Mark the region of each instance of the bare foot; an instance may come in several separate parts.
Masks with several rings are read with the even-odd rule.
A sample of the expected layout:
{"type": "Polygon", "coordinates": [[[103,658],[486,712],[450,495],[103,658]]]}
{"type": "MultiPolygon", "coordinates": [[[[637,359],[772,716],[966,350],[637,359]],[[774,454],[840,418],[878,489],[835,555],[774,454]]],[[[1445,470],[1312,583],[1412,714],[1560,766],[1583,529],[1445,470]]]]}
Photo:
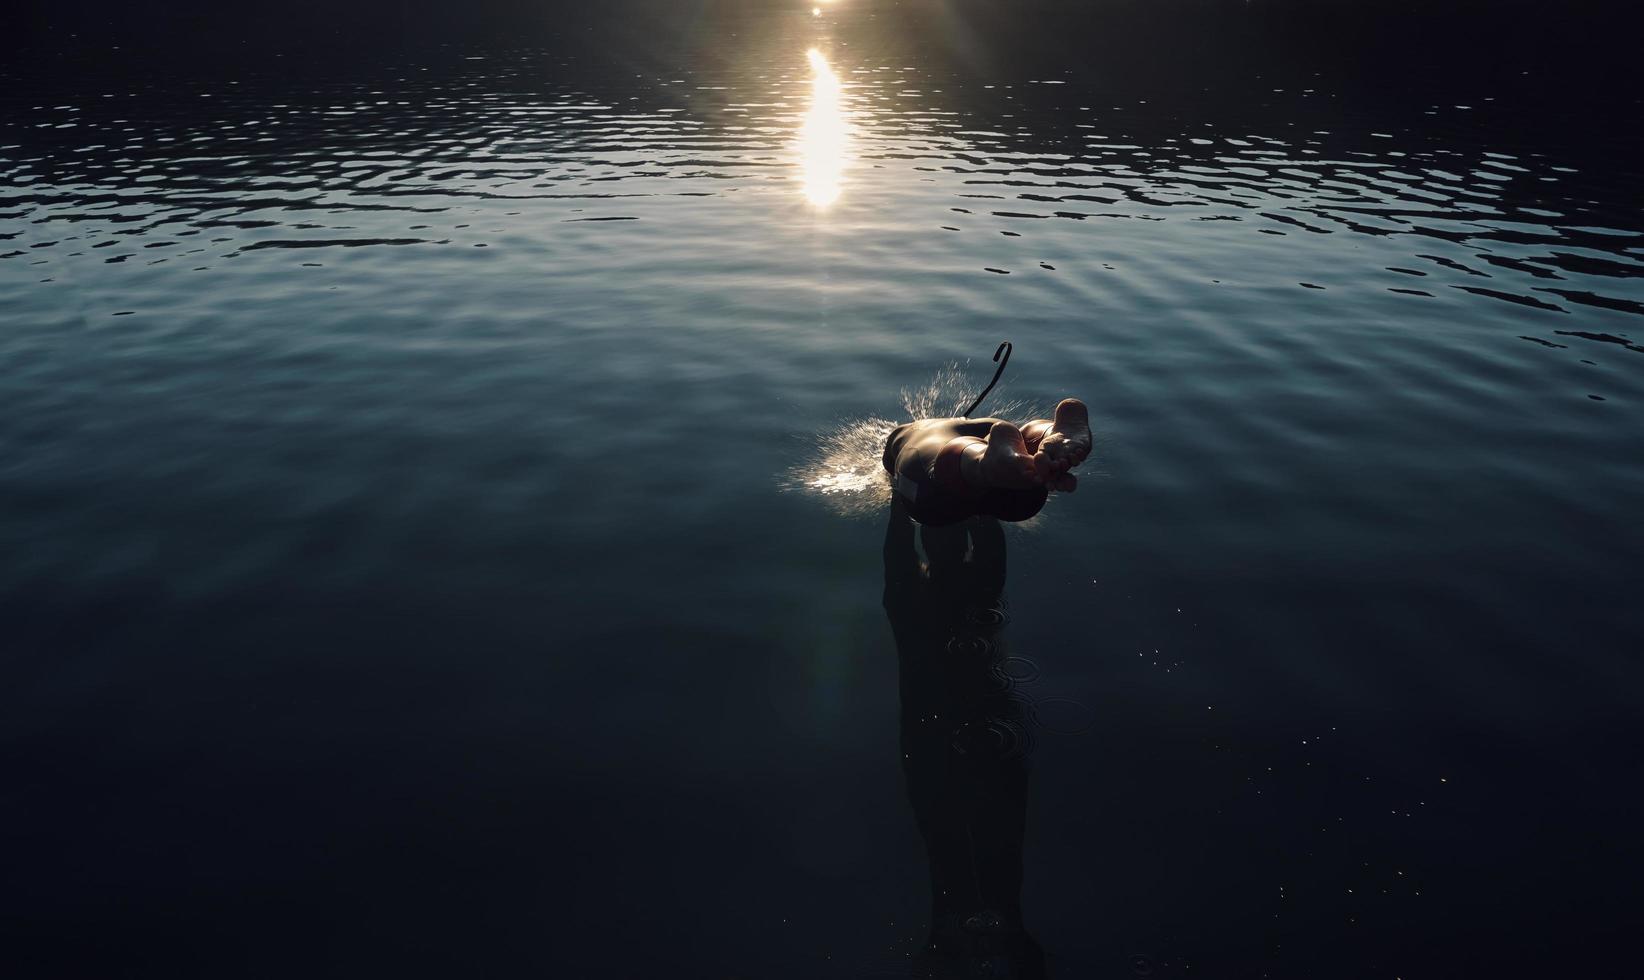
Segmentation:
{"type": "Polygon", "coordinates": [[[1051,474],[1049,459],[1042,453],[1030,453],[1019,428],[1012,423],[1001,421],[993,424],[983,445],[972,446],[966,453],[966,462],[970,464],[965,473],[966,481],[979,488],[1030,488],[1043,485],[1051,474]]]}
{"type": "Polygon", "coordinates": [[[1040,453],[1048,457],[1051,463],[1051,473],[1064,474],[1084,461],[1091,452],[1092,442],[1087,409],[1083,402],[1073,397],[1060,401],[1055,410],[1053,423],[1040,445],[1040,453]]]}

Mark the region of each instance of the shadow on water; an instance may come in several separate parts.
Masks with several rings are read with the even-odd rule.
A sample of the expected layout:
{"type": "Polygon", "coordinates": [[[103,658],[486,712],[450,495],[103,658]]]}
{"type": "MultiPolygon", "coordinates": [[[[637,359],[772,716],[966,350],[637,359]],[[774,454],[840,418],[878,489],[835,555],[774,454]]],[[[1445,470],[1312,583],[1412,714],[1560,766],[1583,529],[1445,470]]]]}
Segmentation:
{"type": "Polygon", "coordinates": [[[900,745],[909,801],[926,847],[931,887],[931,930],[914,972],[920,977],[1044,977],[1044,954],[1026,930],[1022,917],[1023,844],[1029,780],[1027,755],[1031,744],[1029,704],[1014,693],[1015,678],[1032,664],[1007,655],[1006,537],[998,521],[987,517],[917,532],[926,560],[915,551],[915,528],[898,496],[893,502],[884,542],[884,604],[896,642],[900,697],[900,745]]]}
{"type": "Polygon", "coordinates": [[[914,976],[932,978],[1032,978],[1046,976],[1046,955],[1025,924],[1022,898],[1031,755],[1038,733],[1083,734],[1094,723],[1088,707],[1068,697],[1032,698],[1022,689],[1040,676],[1034,661],[1014,654],[1005,633],[1011,617],[1007,596],[1006,534],[998,519],[983,516],[944,526],[915,525],[900,496],[893,496],[883,544],[884,585],[883,604],[894,636],[898,666],[900,751],[908,798],[925,847],[930,885],[929,935],[915,960],[914,976]]]}

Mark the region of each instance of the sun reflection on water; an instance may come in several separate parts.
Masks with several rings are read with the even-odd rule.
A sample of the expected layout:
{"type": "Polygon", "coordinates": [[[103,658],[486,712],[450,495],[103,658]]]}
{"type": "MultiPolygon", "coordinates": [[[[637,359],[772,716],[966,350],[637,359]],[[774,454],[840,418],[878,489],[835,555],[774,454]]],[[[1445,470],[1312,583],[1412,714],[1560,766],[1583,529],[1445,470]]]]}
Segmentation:
{"type": "Polygon", "coordinates": [[[842,105],[840,80],[819,50],[813,48],[806,53],[812,74],[811,101],[800,128],[798,141],[804,193],[811,204],[819,208],[826,208],[840,196],[848,143],[848,125],[842,105]]]}

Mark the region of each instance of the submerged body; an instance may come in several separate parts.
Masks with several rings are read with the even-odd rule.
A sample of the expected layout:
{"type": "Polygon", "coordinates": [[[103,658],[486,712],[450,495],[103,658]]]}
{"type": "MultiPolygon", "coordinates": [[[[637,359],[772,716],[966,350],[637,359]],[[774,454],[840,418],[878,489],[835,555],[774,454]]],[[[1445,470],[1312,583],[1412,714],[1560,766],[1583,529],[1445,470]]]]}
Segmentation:
{"type": "Polygon", "coordinates": [[[1051,489],[1070,493],[1077,485],[1071,471],[1088,456],[1091,443],[1087,409],[1078,399],[1065,399],[1057,406],[1054,420],[1036,420],[1019,427],[1005,420],[952,418],[918,420],[897,426],[888,437],[881,460],[911,517],[923,524],[944,525],[982,514],[1011,522],[1031,519],[1043,506],[1051,489]]]}
{"type": "Polygon", "coordinates": [[[884,603],[897,650],[900,706],[899,747],[908,796],[927,853],[931,898],[931,927],[915,975],[934,977],[1011,977],[1023,980],[1044,976],[1044,954],[1025,928],[1022,910],[1023,864],[1029,779],[1027,723],[1021,701],[999,673],[1010,652],[1005,637],[1006,536],[998,521],[983,516],[948,526],[914,529],[904,497],[894,499],[884,541],[884,603]],[[921,562],[916,538],[927,560],[921,562]]]}

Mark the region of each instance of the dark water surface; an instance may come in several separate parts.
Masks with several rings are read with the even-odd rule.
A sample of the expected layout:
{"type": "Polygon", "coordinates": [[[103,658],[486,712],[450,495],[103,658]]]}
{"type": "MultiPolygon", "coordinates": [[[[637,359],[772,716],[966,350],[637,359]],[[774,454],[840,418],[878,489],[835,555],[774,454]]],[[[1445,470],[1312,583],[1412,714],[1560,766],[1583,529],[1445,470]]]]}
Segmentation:
{"type": "Polygon", "coordinates": [[[571,30],[306,58],[298,48],[195,65],[53,34],[0,68],[0,909],[8,976],[374,976],[737,977],[1000,976],[1004,957],[919,958],[931,916],[923,823],[1007,864],[1020,840],[1023,915],[1053,977],[1429,977],[1566,975],[1624,952],[1639,921],[1640,557],[1644,552],[1644,248],[1637,91],[1558,90],[1534,48],[1497,49],[1454,71],[1370,76],[1321,50],[1307,63],[1107,64],[863,0],[705,20],[643,56],[571,30]],[[1017,345],[1002,397],[1088,400],[1100,431],[1081,489],[1003,538],[1009,572],[996,618],[955,639],[953,668],[893,641],[886,587],[913,545],[874,498],[787,488],[829,474],[804,462],[850,419],[901,417],[901,395],[956,359],[978,377],[999,340],[1017,345]],[[921,721],[949,704],[987,723],[954,739],[1004,758],[960,772],[921,721]],[[1025,830],[987,815],[1026,794],[1025,830]]]}

